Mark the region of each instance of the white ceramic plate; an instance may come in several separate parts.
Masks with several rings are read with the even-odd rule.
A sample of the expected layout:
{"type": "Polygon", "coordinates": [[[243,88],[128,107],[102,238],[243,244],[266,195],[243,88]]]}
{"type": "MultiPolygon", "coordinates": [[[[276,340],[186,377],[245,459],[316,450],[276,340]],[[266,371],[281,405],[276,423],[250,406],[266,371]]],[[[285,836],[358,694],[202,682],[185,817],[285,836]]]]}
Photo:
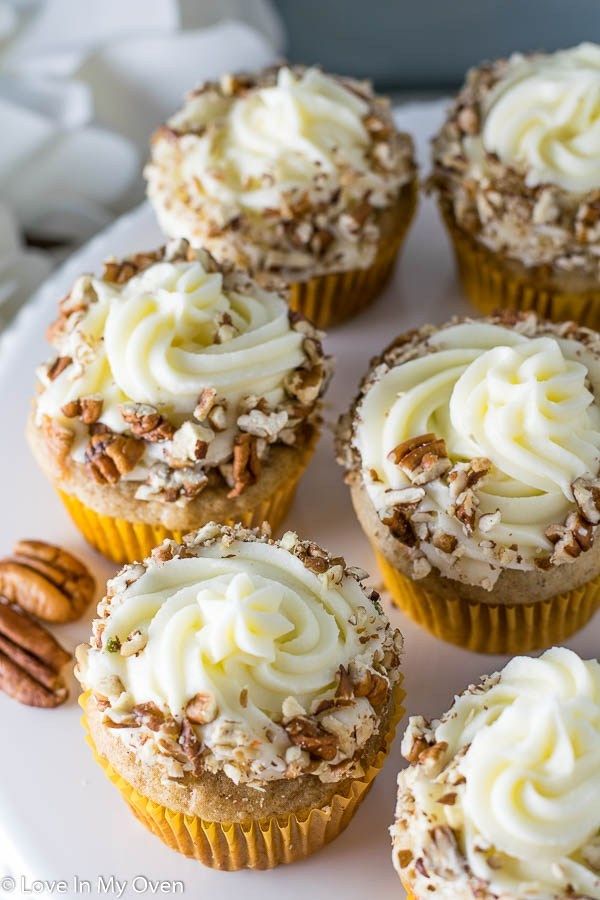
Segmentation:
{"type": "MultiPolygon", "coordinates": [[[[397,739],[385,769],[348,830],[328,848],[303,863],[269,872],[217,873],[171,851],[138,824],[92,759],[81,732],[75,680],[70,702],[55,711],[39,711],[20,706],[0,695],[0,862],[16,881],[14,897],[36,888],[33,878],[48,882],[43,896],[58,895],[57,879],[66,882],[65,896],[84,896],[75,878],[90,882],[92,896],[129,897],[154,895],[149,879],[165,881],[164,896],[181,894],[181,881],[185,896],[252,900],[324,898],[334,893],[346,900],[399,898],[403,894],[391,865],[388,829],[394,812],[396,771],[402,763],[397,739]],[[102,894],[101,875],[107,888],[102,894]]],[[[151,212],[145,205],[117,222],[68,261],[44,286],[4,338],[0,350],[0,421],[2,425],[2,512],[0,516],[0,551],[9,552],[15,539],[27,536],[50,540],[72,549],[88,562],[101,582],[115,570],[83,543],[51,489],[34,464],[22,435],[37,366],[48,354],[43,331],[55,314],[56,303],[80,272],[97,270],[103,257],[154,247],[161,238],[151,212]]],[[[371,357],[399,332],[427,321],[439,322],[467,309],[456,284],[447,242],[432,202],[422,199],[418,218],[412,229],[393,285],[371,310],[333,333],[326,346],[337,359],[336,374],[327,399],[327,421],[332,424],[351,399],[371,357]]],[[[376,573],[369,547],[356,522],[340,470],[334,462],[330,434],[326,434],[302,483],[287,524],[352,562],[376,573]]],[[[408,711],[425,714],[441,713],[468,683],[504,664],[503,658],[479,656],[436,641],[387,606],[406,638],[404,665],[408,711]]],[[[442,106],[438,103],[411,105],[398,111],[398,123],[416,135],[424,168],[427,139],[439,124],[442,106]]],[[[568,644],[587,657],[598,654],[600,624],[599,616],[568,644]]],[[[57,636],[71,649],[88,635],[91,610],[80,624],[56,629],[57,636]]],[[[0,878],[0,891],[11,886],[0,878]]]]}

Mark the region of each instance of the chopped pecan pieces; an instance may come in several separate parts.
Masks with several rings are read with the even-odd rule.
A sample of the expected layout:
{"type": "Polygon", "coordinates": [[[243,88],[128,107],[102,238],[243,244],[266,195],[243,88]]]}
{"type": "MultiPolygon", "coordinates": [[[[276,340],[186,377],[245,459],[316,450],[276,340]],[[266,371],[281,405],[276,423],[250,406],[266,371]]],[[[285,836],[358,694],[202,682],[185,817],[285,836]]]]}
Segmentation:
{"type": "Polygon", "coordinates": [[[366,697],[375,709],[380,708],[385,702],[389,693],[389,683],[387,679],[370,670],[365,670],[360,680],[354,682],[354,693],[356,697],[366,697]]]}
{"type": "Polygon", "coordinates": [[[52,457],[61,469],[65,467],[70,453],[74,438],[74,433],[69,429],[63,427],[49,417],[44,415],[42,422],[42,430],[46,444],[50,452],[52,457]]]}
{"type": "Polygon", "coordinates": [[[286,390],[288,394],[299,402],[303,406],[310,406],[315,403],[319,396],[321,391],[324,379],[324,372],[322,364],[318,364],[309,369],[295,369],[287,375],[284,384],[286,390]]]}
{"type": "Polygon", "coordinates": [[[596,525],[600,523],[600,479],[587,479],[582,477],[575,480],[572,485],[575,501],[583,518],[591,524],[596,525]]]}
{"type": "Polygon", "coordinates": [[[215,404],[217,391],[214,388],[210,387],[202,390],[198,398],[197,404],[194,410],[194,417],[200,421],[204,421],[205,420],[215,404]]]}
{"type": "Polygon", "coordinates": [[[133,470],[144,454],[144,446],[143,442],[135,438],[118,435],[109,431],[102,431],[92,435],[85,452],[86,468],[95,481],[102,484],[117,484],[122,476],[133,470]]]}
{"type": "Polygon", "coordinates": [[[306,751],[313,757],[327,761],[332,761],[337,754],[337,738],[332,734],[326,731],[316,722],[305,716],[296,716],[284,726],[291,743],[306,751]]]}
{"type": "Polygon", "coordinates": [[[158,442],[167,441],[172,439],[176,429],[156,408],[148,404],[133,403],[121,404],[121,414],[134,436],[149,442],[158,442]]]}
{"type": "Polygon", "coordinates": [[[103,399],[91,396],[76,399],[69,402],[62,407],[61,411],[66,418],[77,418],[81,420],[83,424],[91,425],[97,422],[102,412],[103,406],[103,399]]]}
{"type": "Polygon", "coordinates": [[[66,356],[64,357],[58,357],[47,367],[47,376],[50,381],[54,381],[66,368],[70,366],[73,361],[71,357],[66,356]]]}
{"type": "Polygon", "coordinates": [[[190,722],[201,725],[208,724],[216,719],[217,713],[217,705],[214,696],[206,693],[197,693],[190,700],[186,706],[185,711],[185,715],[190,722]]]}
{"type": "Polygon", "coordinates": [[[452,534],[439,532],[435,532],[432,539],[433,546],[445,553],[451,554],[456,549],[458,542],[456,537],[452,534]]]}
{"type": "Polygon", "coordinates": [[[46,708],[56,707],[66,700],[68,692],[60,673],[61,668],[72,658],[45,629],[27,616],[4,604],[0,604],[0,690],[23,704],[46,708]]]}
{"type": "Polygon", "coordinates": [[[434,433],[429,433],[408,439],[397,446],[389,453],[389,457],[408,477],[412,483],[418,485],[427,483],[441,476],[450,468],[451,464],[448,458],[444,439],[436,438],[434,433]]]}
{"type": "Polygon", "coordinates": [[[412,547],[416,545],[417,541],[417,537],[410,519],[409,515],[398,506],[386,512],[381,520],[390,530],[392,536],[407,546],[412,547]]]}
{"type": "Polygon", "coordinates": [[[74,621],[80,617],[93,598],[95,590],[95,582],[86,566],[62,548],[41,541],[23,540],[15,545],[13,558],[0,560],[0,593],[29,613],[47,622],[62,623],[74,621]]]}
{"type": "Polygon", "coordinates": [[[182,725],[181,734],[179,741],[187,759],[192,765],[193,771],[196,775],[200,774],[202,759],[202,745],[194,729],[192,724],[188,718],[184,718],[182,725]]]}
{"type": "Polygon", "coordinates": [[[549,561],[554,564],[573,561],[583,552],[589,550],[593,543],[594,535],[594,526],[584,519],[580,512],[573,512],[568,516],[565,525],[552,525],[547,528],[545,533],[547,538],[554,544],[554,550],[549,561]]]}
{"type": "Polygon", "coordinates": [[[233,479],[234,485],[227,497],[234,498],[242,494],[249,485],[256,483],[260,474],[261,468],[257,450],[257,440],[255,436],[247,433],[243,433],[236,436],[233,449],[233,479]]]}
{"type": "Polygon", "coordinates": [[[180,504],[187,503],[199,494],[208,485],[208,478],[201,468],[190,466],[182,468],[172,469],[165,463],[160,462],[153,466],[148,475],[147,482],[141,485],[136,492],[136,498],[146,500],[158,498],[166,502],[176,502],[180,504]]]}

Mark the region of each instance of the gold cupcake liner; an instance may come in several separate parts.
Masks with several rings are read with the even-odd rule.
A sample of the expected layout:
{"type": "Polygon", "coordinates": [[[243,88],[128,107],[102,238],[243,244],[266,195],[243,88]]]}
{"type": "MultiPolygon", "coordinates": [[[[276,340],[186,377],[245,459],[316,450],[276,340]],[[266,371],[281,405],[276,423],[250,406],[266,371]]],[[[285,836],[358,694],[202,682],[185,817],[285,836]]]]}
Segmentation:
{"type": "MultiPolygon", "coordinates": [[[[58,493],[73,521],[88,543],[112,561],[121,564],[142,560],[159,544],[166,538],[181,541],[183,534],[195,529],[189,528],[184,531],[169,529],[159,524],[152,524],[101,514],[89,507],[75,496],[59,489],[58,493]]],[[[277,530],[292,504],[302,470],[298,472],[298,477],[281,486],[259,503],[230,519],[221,519],[222,524],[229,525],[240,524],[247,528],[258,527],[267,520],[273,531],[277,530]]],[[[198,528],[215,518],[208,508],[206,515],[194,523],[194,528],[198,528]]]]}
{"type": "Polygon", "coordinates": [[[467,601],[449,593],[434,593],[406,576],[393,566],[378,550],[374,551],[387,589],[390,593],[393,601],[409,618],[438,638],[476,652],[500,654],[517,654],[564,643],[566,639],[585,625],[600,607],[600,576],[582,586],[549,599],[520,604],[498,604],[467,601]]]}
{"type": "Polygon", "coordinates": [[[363,776],[352,780],[322,808],[310,808],[284,816],[271,816],[242,823],[232,822],[211,822],[192,815],[186,815],[169,809],[141,794],[114,769],[106,758],[100,755],[96,748],[87,723],[86,704],[90,691],[81,695],[79,702],[84,712],[82,723],[94,757],[110,780],[117,788],[137,818],[155,835],[171,848],[212,868],[233,871],[245,868],[266,869],[300,860],[314,853],[333,840],[346,828],[383,766],[403,712],[401,704],[404,696],[400,683],[394,691],[393,709],[383,746],[363,776]]]}
{"type": "Polygon", "coordinates": [[[406,892],[406,900],[417,900],[416,896],[412,891],[409,886],[408,883],[401,879],[402,884],[406,892]]]}
{"type": "Polygon", "coordinates": [[[482,313],[488,315],[505,308],[520,311],[533,311],[542,317],[554,321],[575,320],[578,324],[600,329],[600,286],[576,290],[566,290],[535,269],[528,271],[525,267],[515,263],[488,249],[458,227],[450,211],[444,209],[442,204],[442,214],[454,248],[458,271],[463,290],[472,304],[482,313]]]}
{"type": "Polygon", "coordinates": [[[417,205],[417,182],[409,184],[401,193],[394,216],[394,226],[391,234],[385,234],[373,263],[367,268],[341,272],[336,272],[314,277],[302,282],[294,282],[289,285],[289,304],[292,309],[301,313],[320,329],[325,329],[339,324],[356,315],[373,302],[383,290],[393,274],[396,260],[411,222],[417,205]]]}

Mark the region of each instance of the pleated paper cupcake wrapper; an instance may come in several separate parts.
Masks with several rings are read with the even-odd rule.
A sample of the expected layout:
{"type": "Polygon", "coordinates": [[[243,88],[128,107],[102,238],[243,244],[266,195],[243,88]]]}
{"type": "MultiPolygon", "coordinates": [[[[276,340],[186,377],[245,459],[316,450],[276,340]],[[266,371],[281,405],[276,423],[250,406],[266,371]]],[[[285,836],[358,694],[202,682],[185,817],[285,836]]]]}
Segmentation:
{"type": "Polygon", "coordinates": [[[385,583],[394,603],[412,620],[438,638],[476,652],[500,654],[522,653],[563,643],[571,635],[583,627],[600,607],[600,576],[581,587],[545,600],[528,603],[508,605],[468,601],[449,594],[434,593],[401,573],[376,549],[377,561],[385,583]]]}
{"type": "Polygon", "coordinates": [[[367,268],[316,276],[304,282],[294,282],[289,285],[289,304],[292,309],[301,313],[321,330],[340,324],[361,312],[377,298],[391,278],[397,258],[415,211],[417,200],[417,184],[410,186],[401,194],[395,219],[396,225],[392,234],[386,235],[373,263],[367,268]]]}
{"type": "Polygon", "coordinates": [[[416,896],[412,891],[407,883],[402,879],[401,878],[402,884],[406,892],[406,900],[417,900],[416,896]]]}
{"type": "Polygon", "coordinates": [[[480,312],[487,315],[502,309],[535,312],[542,317],[555,321],[573,320],[580,324],[596,329],[600,328],[600,286],[578,291],[570,291],[554,286],[533,269],[530,275],[517,273],[497,254],[489,250],[459,229],[449,214],[442,211],[453,245],[460,279],[467,297],[480,312]]]}
{"type": "Polygon", "coordinates": [[[79,701],[84,713],[82,720],[88,742],[97,761],[111,782],[116,786],[135,815],[147,828],[171,848],[212,868],[232,871],[245,868],[266,869],[300,860],[317,851],[334,839],[346,828],[383,766],[393,740],[398,723],[403,715],[402,702],[404,694],[400,685],[394,691],[393,709],[383,746],[363,776],[353,780],[323,808],[311,808],[285,816],[272,816],[243,823],[206,821],[196,816],[182,814],[169,809],[141,794],[112,767],[108,760],[99,754],[90,733],[86,715],[86,704],[89,692],[81,695],[79,701]]]}
{"type": "MultiPolygon", "coordinates": [[[[180,541],[183,535],[194,529],[189,528],[184,532],[177,530],[170,530],[159,524],[151,524],[102,514],[92,509],[76,497],[59,489],[58,493],[73,521],[88,543],[112,561],[121,564],[142,560],[167,537],[180,541]]],[[[292,504],[299,479],[303,471],[299,471],[298,478],[283,485],[259,503],[247,509],[234,519],[221,520],[223,524],[230,525],[238,523],[246,527],[258,527],[265,521],[269,522],[273,531],[277,530],[292,504]]],[[[208,508],[206,516],[198,520],[194,527],[198,528],[215,518],[208,508]]]]}

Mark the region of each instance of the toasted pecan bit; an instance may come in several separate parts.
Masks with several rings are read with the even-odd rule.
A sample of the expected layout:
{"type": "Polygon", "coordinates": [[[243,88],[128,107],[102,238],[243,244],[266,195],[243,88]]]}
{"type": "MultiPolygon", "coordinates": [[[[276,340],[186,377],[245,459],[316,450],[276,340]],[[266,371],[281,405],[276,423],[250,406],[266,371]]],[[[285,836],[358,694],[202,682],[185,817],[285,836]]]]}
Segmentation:
{"type": "Polygon", "coordinates": [[[186,706],[185,711],[185,715],[190,722],[201,725],[208,724],[215,720],[218,711],[216,701],[213,695],[206,693],[197,693],[190,700],[186,706]]]}
{"type": "Polygon", "coordinates": [[[390,529],[392,536],[407,546],[411,547],[416,545],[417,539],[413,526],[408,515],[400,507],[395,507],[380,521],[390,529]]]}
{"type": "Polygon", "coordinates": [[[370,670],[365,670],[362,678],[354,683],[354,693],[356,697],[366,697],[375,709],[381,707],[388,697],[389,689],[389,684],[386,678],[370,670]]]}
{"type": "Polygon", "coordinates": [[[61,469],[66,466],[67,459],[70,453],[74,438],[74,434],[71,430],[60,425],[47,416],[44,416],[42,420],[42,432],[46,443],[52,457],[55,462],[61,469]]]}
{"type": "Polygon", "coordinates": [[[292,744],[306,751],[313,757],[327,761],[332,761],[337,754],[337,738],[332,734],[322,729],[318,723],[304,716],[297,716],[284,726],[292,744]]]}
{"type": "Polygon", "coordinates": [[[479,504],[479,499],[471,488],[468,488],[457,497],[454,509],[454,514],[463,526],[467,534],[471,534],[474,530],[476,521],[477,508],[479,504]]]}
{"type": "Polygon", "coordinates": [[[441,476],[450,468],[451,464],[448,458],[444,439],[438,438],[432,432],[423,435],[411,438],[401,443],[389,453],[389,457],[409,478],[413,484],[425,484],[441,476]]]}
{"type": "Polygon", "coordinates": [[[316,402],[320,394],[325,376],[323,367],[320,363],[309,369],[295,369],[286,376],[284,386],[288,394],[299,402],[303,406],[310,406],[316,402]]]}
{"type": "Polygon", "coordinates": [[[578,478],[573,482],[572,487],[575,501],[583,518],[590,523],[595,525],[600,523],[600,479],[592,479],[578,478]]]}
{"type": "Polygon", "coordinates": [[[574,561],[582,552],[589,550],[593,543],[594,535],[594,526],[587,521],[579,512],[573,512],[568,516],[565,525],[550,525],[545,532],[546,537],[554,544],[554,550],[550,558],[550,563],[557,564],[574,561]]]}
{"type": "Polygon", "coordinates": [[[409,850],[399,850],[396,854],[400,868],[406,868],[411,863],[413,859],[413,853],[409,850]]]}
{"type": "Polygon", "coordinates": [[[192,724],[189,719],[184,718],[179,742],[187,758],[192,765],[194,774],[199,775],[202,767],[202,745],[197,736],[192,724]]]}
{"type": "Polygon", "coordinates": [[[432,542],[435,547],[445,553],[452,554],[456,548],[458,543],[457,539],[453,534],[437,532],[433,534],[432,542]]]}
{"type": "Polygon", "coordinates": [[[257,451],[257,437],[248,433],[241,433],[235,437],[233,452],[233,479],[234,485],[227,497],[234,498],[242,494],[249,485],[256,483],[260,474],[260,462],[257,451]]]}
{"type": "Polygon", "coordinates": [[[29,613],[48,622],[63,623],[78,619],[92,600],[95,592],[95,582],[87,568],[71,554],[59,547],[39,541],[22,540],[15,545],[13,558],[0,560],[0,593],[29,613]]]}
{"type": "Polygon", "coordinates": [[[338,683],[335,694],[336,698],[340,698],[345,700],[354,698],[354,686],[347,670],[343,665],[340,665],[338,672],[338,683]]]}
{"type": "Polygon", "coordinates": [[[70,366],[73,361],[71,357],[66,356],[64,357],[58,357],[47,367],[47,376],[50,381],[54,381],[64,370],[70,366]]]}
{"type": "Polygon", "coordinates": [[[197,404],[194,410],[194,417],[200,421],[204,421],[210,412],[216,400],[217,391],[213,388],[209,387],[202,390],[198,398],[197,404]]]}
{"type": "Polygon", "coordinates": [[[438,798],[437,802],[443,805],[454,805],[456,802],[457,796],[456,792],[450,792],[438,798]]]}
{"type": "Polygon", "coordinates": [[[4,604],[0,604],[0,689],[13,698],[26,705],[49,708],[60,705],[68,696],[67,688],[60,674],[61,668],[72,658],[45,629],[27,616],[4,604]]]}
{"type": "Polygon", "coordinates": [[[66,418],[79,418],[83,424],[90,425],[96,423],[102,413],[103,405],[103,399],[91,396],[77,399],[70,401],[61,408],[61,411],[66,418]]]}
{"type": "Polygon", "coordinates": [[[172,439],[176,429],[156,408],[148,404],[134,403],[121,404],[120,410],[122,416],[134,436],[150,442],[158,442],[167,441],[172,439]]]}
{"type": "Polygon", "coordinates": [[[85,451],[86,467],[91,476],[99,483],[117,484],[121,476],[131,471],[137,464],[143,455],[144,451],[143,441],[106,431],[103,431],[92,435],[85,451]]]}

